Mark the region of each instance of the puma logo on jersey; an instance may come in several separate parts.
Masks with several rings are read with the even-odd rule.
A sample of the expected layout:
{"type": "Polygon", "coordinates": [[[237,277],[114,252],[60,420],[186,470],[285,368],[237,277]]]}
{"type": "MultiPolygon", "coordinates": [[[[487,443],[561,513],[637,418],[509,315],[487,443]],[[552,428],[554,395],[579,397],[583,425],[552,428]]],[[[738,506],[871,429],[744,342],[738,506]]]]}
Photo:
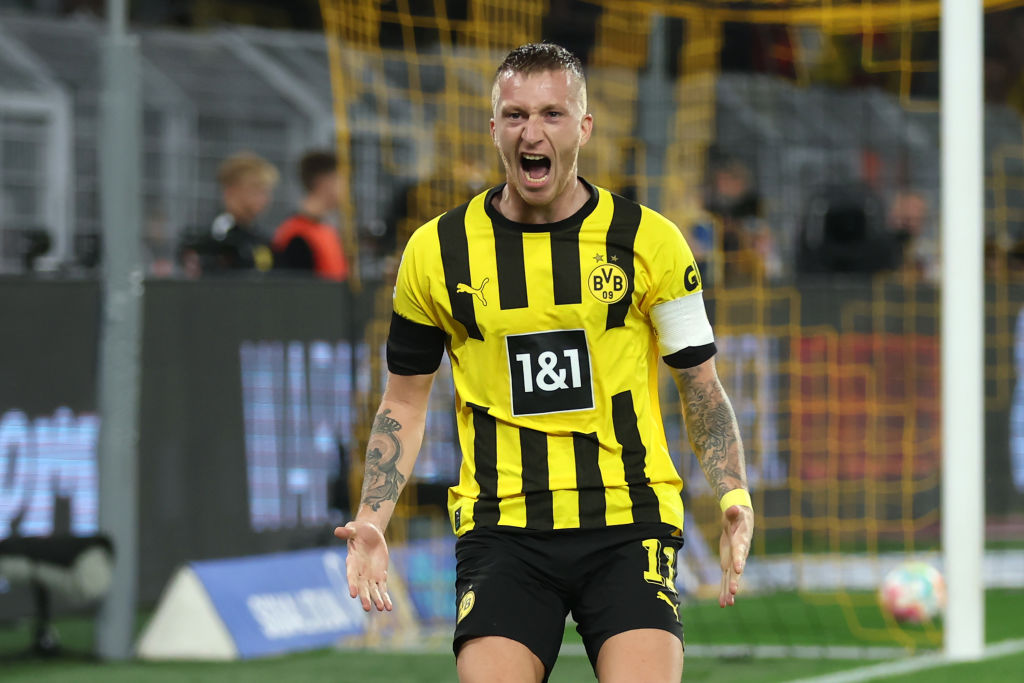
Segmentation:
{"type": "Polygon", "coordinates": [[[679,618],[678,613],[678,606],[667,596],[665,592],[659,590],[657,597],[667,603],[671,608],[677,620],[677,622],[679,618]]]}
{"type": "Polygon", "coordinates": [[[457,283],[457,293],[468,293],[473,295],[478,298],[483,306],[487,306],[487,302],[483,292],[484,289],[489,282],[489,278],[484,278],[479,287],[475,288],[470,285],[463,283],[457,283]]]}

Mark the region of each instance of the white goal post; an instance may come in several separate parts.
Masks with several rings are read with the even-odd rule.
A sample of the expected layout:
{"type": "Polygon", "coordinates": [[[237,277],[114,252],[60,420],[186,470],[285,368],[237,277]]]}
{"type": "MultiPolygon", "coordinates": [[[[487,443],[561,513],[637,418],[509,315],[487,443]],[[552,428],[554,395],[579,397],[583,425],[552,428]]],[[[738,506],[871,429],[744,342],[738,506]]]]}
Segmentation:
{"type": "Polygon", "coordinates": [[[952,660],[978,660],[984,650],[984,595],[982,571],[984,540],[984,298],[983,265],[984,216],[983,115],[983,0],[941,0],[941,158],[942,354],[942,543],[948,600],[944,623],[945,655],[952,660]]]}

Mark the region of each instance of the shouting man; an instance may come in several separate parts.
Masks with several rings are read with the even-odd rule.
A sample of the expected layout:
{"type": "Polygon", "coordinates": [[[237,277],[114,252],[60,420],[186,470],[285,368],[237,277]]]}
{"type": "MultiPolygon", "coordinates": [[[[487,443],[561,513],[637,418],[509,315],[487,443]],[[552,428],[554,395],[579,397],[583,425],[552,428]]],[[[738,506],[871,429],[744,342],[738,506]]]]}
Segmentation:
{"type": "Polygon", "coordinates": [[[601,683],[678,683],[683,667],[682,628],[675,582],[676,559],[683,542],[682,481],[670,458],[658,407],[658,356],[676,375],[691,443],[723,508],[721,606],[733,605],[751,541],[753,518],[737,421],[714,368],[715,344],[703,301],[701,277],[681,232],[659,213],[592,185],[577,175],[577,156],[593,132],[580,60],[556,44],[528,44],[511,51],[498,69],[493,83],[491,135],[506,172],[506,182],[429,222],[412,234],[399,269],[388,345],[388,382],[369,441],[362,500],[355,520],[334,532],[348,542],[348,577],[352,596],[360,598],[365,609],[392,609],[387,590],[388,554],[383,534],[421,446],[431,382],[446,348],[453,368],[462,460],[460,480],[449,493],[450,518],[457,538],[457,621],[454,643],[459,679],[464,683],[531,683],[546,680],[557,658],[567,614],[572,613],[601,683]]]}

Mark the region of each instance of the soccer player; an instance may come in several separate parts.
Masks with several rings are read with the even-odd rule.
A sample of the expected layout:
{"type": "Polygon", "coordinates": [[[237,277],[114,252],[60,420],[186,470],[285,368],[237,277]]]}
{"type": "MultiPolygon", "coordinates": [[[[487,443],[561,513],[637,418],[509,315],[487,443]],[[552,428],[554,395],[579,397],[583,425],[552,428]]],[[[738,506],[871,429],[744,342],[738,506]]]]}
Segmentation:
{"type": "Polygon", "coordinates": [[[367,611],[393,608],[387,589],[388,554],[383,533],[413,466],[422,440],[429,390],[445,348],[450,357],[457,394],[456,409],[463,458],[459,483],[449,491],[449,511],[457,542],[457,622],[453,644],[462,683],[534,682],[548,679],[571,611],[601,683],[678,683],[683,667],[682,628],[674,579],[683,523],[682,482],[671,461],[660,416],[657,383],[659,354],[676,375],[691,443],[722,506],[720,606],[733,605],[751,541],[753,518],[738,427],[714,366],[715,347],[693,256],[677,227],[656,212],[594,186],[576,175],[578,151],[589,139],[593,126],[580,62],[567,50],[552,44],[528,44],[511,51],[496,72],[492,93],[491,135],[506,172],[506,182],[427,223],[412,235],[399,268],[388,346],[388,383],[369,438],[361,503],[355,520],[334,532],[348,542],[349,589],[367,611]]]}

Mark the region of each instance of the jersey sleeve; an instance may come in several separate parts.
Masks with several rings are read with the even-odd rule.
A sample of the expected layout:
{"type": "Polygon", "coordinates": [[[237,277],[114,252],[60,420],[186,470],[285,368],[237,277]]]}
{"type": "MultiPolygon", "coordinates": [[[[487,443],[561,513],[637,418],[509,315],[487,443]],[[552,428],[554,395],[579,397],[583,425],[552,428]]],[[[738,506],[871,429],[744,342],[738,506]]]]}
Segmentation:
{"type": "Polygon", "coordinates": [[[421,252],[426,245],[423,235],[416,234],[429,228],[425,227],[415,233],[404,251],[397,277],[393,300],[393,311],[387,343],[387,359],[389,371],[399,375],[431,374],[438,369],[444,351],[446,338],[444,333],[435,323],[430,313],[431,309],[428,274],[422,270],[421,262],[423,258],[421,252]]]}
{"type": "Polygon", "coordinates": [[[717,350],[703,299],[703,284],[697,263],[681,231],[668,220],[657,216],[660,220],[654,244],[651,266],[651,291],[647,299],[648,313],[658,338],[659,350],[665,361],[671,367],[683,369],[699,365],[714,356],[717,350]]]}

